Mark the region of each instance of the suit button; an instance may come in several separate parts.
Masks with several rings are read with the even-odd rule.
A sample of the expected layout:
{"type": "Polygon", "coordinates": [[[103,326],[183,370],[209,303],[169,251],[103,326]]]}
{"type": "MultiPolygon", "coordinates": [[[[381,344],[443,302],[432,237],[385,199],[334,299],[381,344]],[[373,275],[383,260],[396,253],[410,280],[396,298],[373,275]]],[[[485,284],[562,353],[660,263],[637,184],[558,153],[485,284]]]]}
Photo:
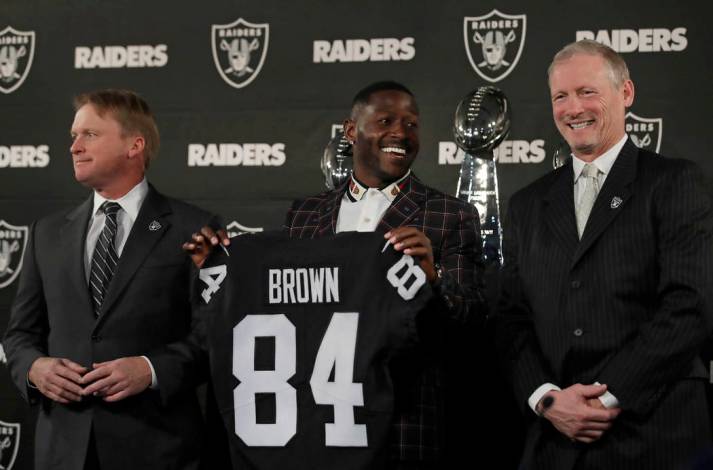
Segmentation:
{"type": "Polygon", "coordinates": [[[583,330],[580,328],[578,328],[573,331],[574,336],[579,337],[581,337],[583,334],[583,330]]]}
{"type": "Polygon", "coordinates": [[[577,289],[581,286],[581,282],[579,280],[575,280],[571,282],[571,286],[573,289],[577,289]]]}
{"type": "Polygon", "coordinates": [[[100,335],[93,334],[91,337],[92,341],[95,342],[100,342],[102,338],[101,337],[100,335]]]}

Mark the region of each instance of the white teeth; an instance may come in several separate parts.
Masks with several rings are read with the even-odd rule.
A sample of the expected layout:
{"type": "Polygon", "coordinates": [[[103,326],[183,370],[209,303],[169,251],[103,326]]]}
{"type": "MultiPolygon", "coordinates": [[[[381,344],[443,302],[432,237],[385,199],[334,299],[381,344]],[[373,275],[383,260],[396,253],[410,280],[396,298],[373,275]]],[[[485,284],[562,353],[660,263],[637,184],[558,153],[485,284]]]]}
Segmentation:
{"type": "Polygon", "coordinates": [[[381,149],[382,152],[387,153],[394,153],[402,155],[405,155],[406,152],[405,149],[396,147],[386,147],[381,149]]]}
{"type": "Polygon", "coordinates": [[[586,127],[592,124],[594,122],[592,121],[586,121],[588,122],[576,123],[570,123],[569,126],[574,129],[581,129],[586,127]]]}

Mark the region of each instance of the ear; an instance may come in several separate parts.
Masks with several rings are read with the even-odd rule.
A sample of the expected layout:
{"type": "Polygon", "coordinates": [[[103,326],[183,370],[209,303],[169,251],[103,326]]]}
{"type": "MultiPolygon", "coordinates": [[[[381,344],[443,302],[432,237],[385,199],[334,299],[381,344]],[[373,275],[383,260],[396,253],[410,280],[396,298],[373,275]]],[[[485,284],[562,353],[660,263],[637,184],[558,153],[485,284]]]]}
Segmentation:
{"type": "Polygon", "coordinates": [[[356,127],[356,122],[351,119],[346,119],[343,123],[343,131],[345,136],[349,142],[353,144],[356,140],[356,134],[357,136],[356,127]]]}
{"type": "Polygon", "coordinates": [[[140,156],[143,157],[143,153],[145,148],[145,141],[144,137],[140,135],[136,135],[131,137],[131,145],[128,151],[128,158],[132,159],[136,158],[140,156]]]}
{"type": "Polygon", "coordinates": [[[633,82],[630,80],[626,80],[623,85],[622,88],[624,103],[626,108],[630,107],[633,103],[635,94],[635,90],[633,82]]]}

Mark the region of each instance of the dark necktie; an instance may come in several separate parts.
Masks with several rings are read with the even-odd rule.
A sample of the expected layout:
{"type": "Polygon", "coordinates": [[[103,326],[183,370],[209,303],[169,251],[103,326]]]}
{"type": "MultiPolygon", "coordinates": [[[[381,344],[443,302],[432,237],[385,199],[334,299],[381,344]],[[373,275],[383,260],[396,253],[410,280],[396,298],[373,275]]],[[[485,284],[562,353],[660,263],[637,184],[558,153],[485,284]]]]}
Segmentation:
{"type": "Polygon", "coordinates": [[[119,203],[106,201],[100,206],[100,210],[104,212],[106,216],[104,226],[96,244],[91,263],[89,288],[92,299],[95,315],[99,316],[104,297],[114,273],[118,262],[118,257],[114,245],[115,238],[117,230],[117,213],[121,208],[119,203]]]}

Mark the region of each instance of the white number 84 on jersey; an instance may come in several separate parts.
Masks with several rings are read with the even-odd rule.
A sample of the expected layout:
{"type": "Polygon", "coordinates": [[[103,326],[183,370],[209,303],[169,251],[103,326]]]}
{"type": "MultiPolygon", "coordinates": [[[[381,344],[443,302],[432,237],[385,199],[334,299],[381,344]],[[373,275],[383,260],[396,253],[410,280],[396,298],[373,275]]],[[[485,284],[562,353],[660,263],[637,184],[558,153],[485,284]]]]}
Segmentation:
{"type": "MultiPolygon", "coordinates": [[[[241,383],[233,390],[235,433],[248,446],[263,446],[284,447],[297,432],[297,390],[287,381],[296,373],[296,327],[284,314],[251,314],[243,318],[233,329],[233,374],[241,383]],[[275,365],[274,370],[255,370],[256,339],[258,338],[274,337],[275,365]],[[254,399],[258,393],[275,395],[275,423],[258,423],[254,399]]],[[[334,406],[334,423],[325,423],[325,445],[339,447],[368,447],[366,424],[355,424],[354,407],[364,406],[363,383],[354,383],[353,377],[359,316],[359,312],[334,312],[322,340],[315,361],[310,381],[310,387],[316,404],[334,406]],[[329,380],[333,369],[333,381],[329,380]]],[[[410,255],[404,255],[387,271],[387,279],[405,301],[412,299],[425,282],[425,275],[410,255]]],[[[201,295],[207,304],[220,288],[226,276],[226,265],[201,269],[200,278],[206,285],[201,295]]]]}

